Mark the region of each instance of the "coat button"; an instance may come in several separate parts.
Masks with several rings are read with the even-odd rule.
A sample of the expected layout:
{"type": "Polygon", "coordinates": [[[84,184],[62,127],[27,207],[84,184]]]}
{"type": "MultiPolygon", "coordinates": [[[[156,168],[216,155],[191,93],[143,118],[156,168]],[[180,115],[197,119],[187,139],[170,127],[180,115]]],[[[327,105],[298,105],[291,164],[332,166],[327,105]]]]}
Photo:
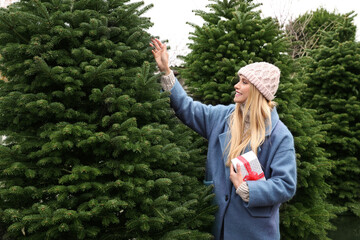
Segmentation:
{"type": "Polygon", "coordinates": [[[225,197],[225,201],[228,201],[229,198],[227,194],[225,197]]]}

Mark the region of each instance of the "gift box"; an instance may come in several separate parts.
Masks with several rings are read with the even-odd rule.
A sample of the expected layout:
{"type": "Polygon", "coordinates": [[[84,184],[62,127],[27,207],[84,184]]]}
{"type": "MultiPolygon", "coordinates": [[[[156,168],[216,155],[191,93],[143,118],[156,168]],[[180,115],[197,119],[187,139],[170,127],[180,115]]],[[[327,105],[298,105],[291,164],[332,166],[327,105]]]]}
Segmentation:
{"type": "Polygon", "coordinates": [[[250,151],[246,153],[239,156],[238,157],[231,160],[232,163],[236,172],[238,171],[237,168],[237,164],[240,164],[240,170],[244,181],[249,180],[255,181],[256,180],[266,180],[262,169],[259,161],[256,155],[253,151],[250,151]]]}

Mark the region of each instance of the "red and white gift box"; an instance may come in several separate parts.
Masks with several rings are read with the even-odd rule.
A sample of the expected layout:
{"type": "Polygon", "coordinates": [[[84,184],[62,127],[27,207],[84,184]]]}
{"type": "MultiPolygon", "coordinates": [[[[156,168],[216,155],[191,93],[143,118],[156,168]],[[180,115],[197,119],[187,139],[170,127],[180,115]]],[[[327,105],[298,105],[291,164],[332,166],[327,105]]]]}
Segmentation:
{"type": "Polygon", "coordinates": [[[238,157],[231,160],[232,163],[236,172],[237,172],[237,164],[240,164],[240,170],[244,181],[249,180],[255,181],[256,180],[266,180],[262,169],[259,161],[256,155],[253,151],[250,151],[246,153],[239,156],[238,157]]]}

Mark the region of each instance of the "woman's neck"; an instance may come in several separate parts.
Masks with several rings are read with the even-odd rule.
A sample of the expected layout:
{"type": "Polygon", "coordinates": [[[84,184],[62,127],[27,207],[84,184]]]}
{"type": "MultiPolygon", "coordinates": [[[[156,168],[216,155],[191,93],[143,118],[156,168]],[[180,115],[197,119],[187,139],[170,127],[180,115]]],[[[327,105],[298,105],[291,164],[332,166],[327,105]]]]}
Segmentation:
{"type": "Polygon", "coordinates": [[[246,114],[246,116],[244,112],[246,103],[246,102],[240,104],[240,108],[242,113],[244,125],[244,133],[248,132],[247,131],[250,127],[250,107],[248,110],[246,114]]]}

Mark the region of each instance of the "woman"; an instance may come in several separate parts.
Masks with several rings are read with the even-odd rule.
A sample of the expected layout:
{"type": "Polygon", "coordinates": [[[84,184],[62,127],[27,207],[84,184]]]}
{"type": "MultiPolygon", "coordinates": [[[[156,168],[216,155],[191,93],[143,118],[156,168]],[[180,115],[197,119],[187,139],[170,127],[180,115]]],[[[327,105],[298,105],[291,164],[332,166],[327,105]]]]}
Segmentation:
{"type": "Polygon", "coordinates": [[[280,71],[276,66],[263,62],[250,64],[238,70],[239,82],[234,86],[235,90],[234,104],[227,106],[219,105],[215,106],[205,105],[190,98],[174,76],[168,65],[168,55],[165,44],[161,43],[158,39],[154,39],[150,44],[153,48],[152,52],[160,71],[166,73],[161,79],[161,85],[165,91],[170,91],[171,105],[177,115],[183,122],[208,140],[208,150],[206,168],[206,178],[204,183],[208,185],[213,184],[216,202],[219,207],[215,217],[213,232],[216,240],[226,240],[243,239],[248,240],[263,239],[280,239],[279,222],[279,208],[282,203],[292,198],[296,189],[296,169],[295,152],[293,138],[289,130],[279,119],[273,99],[278,87],[280,76],[280,71]],[[244,181],[240,171],[235,172],[230,160],[251,150],[256,154],[263,169],[267,181],[244,181]]]}

